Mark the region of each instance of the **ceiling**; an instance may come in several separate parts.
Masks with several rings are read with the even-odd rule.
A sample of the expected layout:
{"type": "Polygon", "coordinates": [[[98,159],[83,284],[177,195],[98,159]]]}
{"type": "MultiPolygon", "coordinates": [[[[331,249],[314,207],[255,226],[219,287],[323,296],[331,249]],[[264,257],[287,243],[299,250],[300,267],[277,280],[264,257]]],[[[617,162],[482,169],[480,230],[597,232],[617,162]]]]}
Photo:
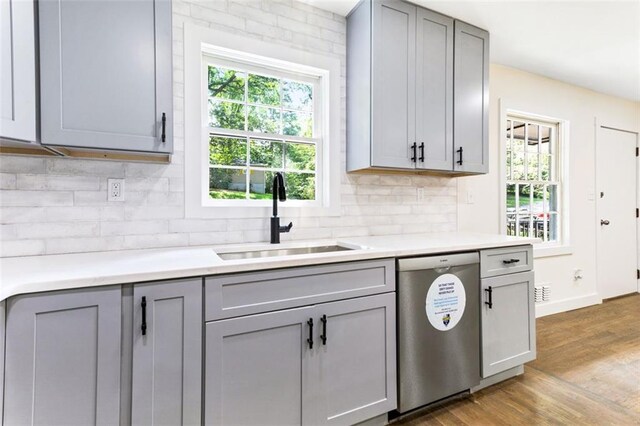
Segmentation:
{"type": "MultiPolygon", "coordinates": [[[[640,102],[640,0],[578,1],[502,1],[454,0],[444,1],[416,0],[412,2],[483,28],[491,33],[491,61],[580,86],[600,92],[640,102]]],[[[345,16],[359,0],[301,0],[317,7],[345,16]]]]}

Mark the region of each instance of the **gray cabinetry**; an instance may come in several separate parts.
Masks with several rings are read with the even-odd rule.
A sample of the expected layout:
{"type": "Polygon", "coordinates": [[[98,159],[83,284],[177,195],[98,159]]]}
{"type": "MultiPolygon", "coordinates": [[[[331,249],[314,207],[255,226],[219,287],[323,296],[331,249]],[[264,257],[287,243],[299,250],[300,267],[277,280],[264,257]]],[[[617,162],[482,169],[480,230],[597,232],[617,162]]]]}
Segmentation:
{"type": "Polygon", "coordinates": [[[205,400],[205,425],[289,425],[314,424],[316,417],[313,413],[319,394],[314,395],[310,384],[318,382],[318,370],[311,366],[318,354],[310,349],[307,342],[310,331],[307,321],[313,318],[314,308],[307,307],[206,323],[205,400]]]}
{"type": "Polygon", "coordinates": [[[364,0],[348,15],[347,52],[349,59],[347,66],[347,170],[354,171],[369,169],[432,170],[459,174],[484,173],[488,172],[488,33],[464,23],[400,0],[364,0]],[[462,148],[462,164],[458,164],[460,157],[456,150],[462,148]]]}
{"type": "Polygon", "coordinates": [[[14,139],[28,141],[36,141],[36,79],[35,6],[32,0],[1,0],[0,5],[0,71],[0,138],[14,139]]]}
{"type": "Polygon", "coordinates": [[[485,31],[460,21],[455,21],[455,50],[454,87],[454,146],[455,154],[454,170],[459,172],[488,173],[488,140],[489,86],[489,33],[485,31]]]}
{"type": "Polygon", "coordinates": [[[412,146],[415,141],[415,103],[416,95],[415,88],[416,82],[415,77],[416,7],[407,3],[391,0],[382,0],[374,4],[373,11],[372,53],[373,59],[371,66],[372,79],[371,94],[372,121],[371,162],[372,166],[391,168],[413,168],[415,163],[411,159],[412,146]]]}
{"type": "Polygon", "coordinates": [[[255,424],[337,425],[358,423],[396,409],[395,300],[395,271],[393,259],[307,267],[207,278],[205,286],[207,317],[215,320],[206,323],[204,423],[212,425],[255,424]],[[323,281],[327,289],[318,287],[323,281]]]}
{"type": "Polygon", "coordinates": [[[19,296],[9,299],[7,304],[4,425],[30,424],[35,425],[63,424],[68,425],[118,425],[120,413],[120,370],[121,290],[119,286],[19,296]]]}
{"type": "Polygon", "coordinates": [[[182,425],[193,425],[201,423],[201,407],[202,373],[201,369],[202,349],[202,278],[133,285],[133,351],[132,384],[132,423],[143,425],[161,424],[182,425]]]}
{"type": "MultiPolygon", "coordinates": [[[[533,360],[536,356],[535,312],[534,301],[534,276],[531,263],[524,267],[529,271],[513,273],[505,267],[500,275],[496,275],[496,268],[487,268],[481,263],[481,272],[483,276],[481,283],[482,294],[481,299],[481,339],[482,377],[486,378],[533,360]]],[[[502,263],[506,266],[511,265],[512,259],[516,259],[531,248],[531,246],[506,249],[485,250],[481,252],[481,261],[486,263],[488,259],[494,259],[498,256],[502,258],[502,263]]]]}
{"type": "Polygon", "coordinates": [[[316,338],[319,354],[316,358],[320,362],[319,375],[320,393],[324,400],[319,419],[315,424],[339,425],[354,424],[387,412],[396,408],[396,366],[395,293],[379,295],[323,304],[316,307],[316,314],[318,333],[316,338]]]}
{"type": "Polygon", "coordinates": [[[172,152],[172,125],[171,4],[170,0],[110,1],[48,0],[39,2],[40,69],[44,71],[40,75],[41,119],[41,141],[42,145],[110,150],[168,153],[172,152]]]}

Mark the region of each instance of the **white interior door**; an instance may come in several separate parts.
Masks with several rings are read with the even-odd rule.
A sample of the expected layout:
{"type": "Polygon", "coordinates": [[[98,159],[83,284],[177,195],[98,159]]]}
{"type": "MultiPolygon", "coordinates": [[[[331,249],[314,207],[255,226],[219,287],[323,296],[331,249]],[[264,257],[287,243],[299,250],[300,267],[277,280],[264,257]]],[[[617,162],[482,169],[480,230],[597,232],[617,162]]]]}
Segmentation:
{"type": "Polygon", "coordinates": [[[599,126],[596,150],[597,184],[598,198],[597,206],[598,236],[597,260],[598,292],[605,299],[638,291],[637,268],[637,246],[636,211],[637,177],[635,152],[638,134],[599,126]]]}

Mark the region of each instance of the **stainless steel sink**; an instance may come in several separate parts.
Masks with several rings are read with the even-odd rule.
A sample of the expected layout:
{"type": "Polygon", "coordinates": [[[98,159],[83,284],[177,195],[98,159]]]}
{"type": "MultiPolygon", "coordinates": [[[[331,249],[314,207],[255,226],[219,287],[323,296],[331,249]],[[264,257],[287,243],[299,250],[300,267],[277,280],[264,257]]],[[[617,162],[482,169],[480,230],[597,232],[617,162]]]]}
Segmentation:
{"type": "Polygon", "coordinates": [[[236,252],[216,253],[222,260],[231,260],[248,259],[270,257],[297,255],[319,253],[335,252],[353,250],[350,248],[337,245],[329,245],[327,246],[306,247],[288,248],[279,248],[259,250],[251,250],[236,252]]]}

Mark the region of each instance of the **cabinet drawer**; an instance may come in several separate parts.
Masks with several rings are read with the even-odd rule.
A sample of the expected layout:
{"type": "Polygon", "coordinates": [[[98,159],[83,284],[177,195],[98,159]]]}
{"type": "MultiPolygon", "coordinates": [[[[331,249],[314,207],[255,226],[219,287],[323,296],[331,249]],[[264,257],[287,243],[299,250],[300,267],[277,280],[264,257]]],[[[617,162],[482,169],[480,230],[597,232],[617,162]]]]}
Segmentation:
{"type": "Polygon", "coordinates": [[[395,291],[395,259],[380,260],[334,264],[256,272],[251,273],[206,277],[205,282],[205,320],[209,321],[282,309],[349,298],[395,291]]]}
{"type": "Polygon", "coordinates": [[[482,250],[480,258],[481,277],[483,278],[532,270],[533,266],[533,253],[531,244],[524,246],[520,246],[503,248],[486,250],[482,250]]]}

